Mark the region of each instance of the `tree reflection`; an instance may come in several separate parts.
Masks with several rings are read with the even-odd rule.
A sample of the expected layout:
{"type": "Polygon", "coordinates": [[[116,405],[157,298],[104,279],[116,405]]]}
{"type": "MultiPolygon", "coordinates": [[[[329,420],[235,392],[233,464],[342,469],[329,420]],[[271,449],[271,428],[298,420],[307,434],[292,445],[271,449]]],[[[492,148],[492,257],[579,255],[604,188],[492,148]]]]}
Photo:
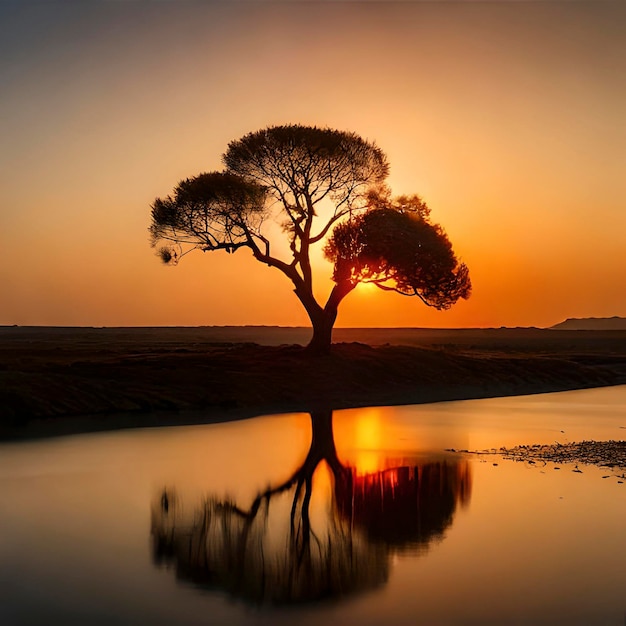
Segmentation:
{"type": "Polygon", "coordinates": [[[437,539],[443,538],[444,532],[451,524],[458,503],[465,505],[470,501],[471,477],[468,462],[432,461],[418,464],[395,467],[362,476],[354,476],[350,487],[344,491],[345,485],[338,483],[335,490],[340,513],[364,531],[368,540],[382,543],[397,551],[425,547],[437,539]]]}
{"type": "Polygon", "coordinates": [[[206,588],[223,590],[233,597],[255,604],[287,604],[341,597],[380,586],[388,579],[390,555],[395,552],[424,547],[442,536],[452,522],[457,505],[467,503],[470,496],[471,478],[467,461],[453,460],[424,461],[400,465],[364,475],[339,460],[332,432],[332,411],[311,413],[312,433],[311,446],[303,463],[287,480],[258,494],[247,509],[232,500],[209,496],[201,506],[188,511],[174,491],[164,490],[152,508],[153,557],[157,564],[174,565],[179,578],[206,588]],[[325,463],[333,479],[325,507],[313,507],[314,474],[325,463]]]}

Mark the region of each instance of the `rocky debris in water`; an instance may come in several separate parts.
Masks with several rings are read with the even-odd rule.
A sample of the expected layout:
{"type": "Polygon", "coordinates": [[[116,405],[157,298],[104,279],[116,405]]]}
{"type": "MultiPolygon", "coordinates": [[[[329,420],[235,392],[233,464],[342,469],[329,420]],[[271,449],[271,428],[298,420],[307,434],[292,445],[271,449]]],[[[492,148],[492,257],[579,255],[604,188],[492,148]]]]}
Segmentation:
{"type": "MultiPolygon", "coordinates": [[[[506,459],[533,464],[539,462],[565,464],[575,464],[574,472],[582,473],[577,464],[584,464],[626,471],[626,441],[599,441],[589,440],[580,442],[545,444],[521,445],[510,448],[503,448],[478,451],[464,451],[448,449],[452,452],[468,452],[472,454],[497,454],[506,459]]],[[[620,478],[626,478],[623,474],[620,478]]]]}
{"type": "Polygon", "coordinates": [[[591,440],[562,444],[558,443],[545,445],[538,444],[527,446],[517,446],[513,448],[501,448],[496,452],[504,457],[503,458],[521,461],[541,461],[557,463],[580,463],[618,469],[626,469],[626,441],[596,441],[591,440]]]}

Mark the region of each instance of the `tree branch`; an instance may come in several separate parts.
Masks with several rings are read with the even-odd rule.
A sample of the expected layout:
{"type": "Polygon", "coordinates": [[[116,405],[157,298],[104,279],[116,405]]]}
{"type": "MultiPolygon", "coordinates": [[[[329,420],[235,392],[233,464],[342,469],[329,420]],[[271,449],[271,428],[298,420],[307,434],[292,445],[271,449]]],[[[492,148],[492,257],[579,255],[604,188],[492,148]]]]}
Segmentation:
{"type": "Polygon", "coordinates": [[[344,216],[350,213],[350,209],[344,209],[331,217],[327,223],[320,232],[316,235],[311,237],[309,241],[310,245],[316,243],[326,236],[331,226],[344,216]]]}

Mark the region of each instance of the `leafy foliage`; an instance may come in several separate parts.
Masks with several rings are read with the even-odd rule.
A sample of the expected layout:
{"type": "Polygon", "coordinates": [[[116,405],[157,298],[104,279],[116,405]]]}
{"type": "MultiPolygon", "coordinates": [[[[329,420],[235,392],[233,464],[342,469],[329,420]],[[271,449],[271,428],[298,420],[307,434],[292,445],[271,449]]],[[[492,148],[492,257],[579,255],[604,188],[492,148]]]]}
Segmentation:
{"type": "Polygon", "coordinates": [[[254,180],[266,187],[296,215],[308,213],[313,205],[328,197],[338,207],[355,199],[360,191],[382,183],[388,174],[388,165],[383,151],[354,133],[296,125],[272,127],[251,133],[236,141],[231,142],[223,158],[224,163],[229,171],[254,180]]]}
{"type": "Polygon", "coordinates": [[[335,264],[333,278],[335,282],[347,281],[372,283],[384,290],[392,290],[405,295],[417,295],[427,304],[438,309],[447,309],[460,298],[468,298],[472,289],[467,267],[457,261],[448,237],[440,226],[429,221],[429,208],[418,196],[398,197],[393,203],[379,198],[379,205],[337,226],[324,250],[326,257],[335,264]]]}
{"type": "Polygon", "coordinates": [[[152,205],[152,223],[150,229],[153,243],[162,240],[175,244],[158,249],[159,257],[166,263],[180,259],[183,244],[190,244],[192,248],[205,251],[221,249],[231,252],[242,246],[249,246],[249,239],[259,230],[266,212],[266,190],[255,183],[229,173],[211,172],[181,181],[174,190],[174,195],[163,199],[157,198],[152,205]]]}

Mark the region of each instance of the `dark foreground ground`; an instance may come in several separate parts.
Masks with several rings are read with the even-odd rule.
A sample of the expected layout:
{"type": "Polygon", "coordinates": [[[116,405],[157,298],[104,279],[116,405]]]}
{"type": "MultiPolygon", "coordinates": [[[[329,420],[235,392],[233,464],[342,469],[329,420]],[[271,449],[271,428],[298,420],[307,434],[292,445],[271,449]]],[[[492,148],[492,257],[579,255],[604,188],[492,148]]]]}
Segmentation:
{"type": "Polygon", "coordinates": [[[220,421],[273,412],[415,403],[547,392],[626,383],[626,331],[564,331],[533,329],[445,330],[385,329],[363,330],[336,330],[332,355],[313,358],[304,354],[301,346],[309,337],[308,329],[252,328],[149,328],[121,329],[2,327],[0,331],[0,438],[39,436],[127,427],[220,421]]]}

